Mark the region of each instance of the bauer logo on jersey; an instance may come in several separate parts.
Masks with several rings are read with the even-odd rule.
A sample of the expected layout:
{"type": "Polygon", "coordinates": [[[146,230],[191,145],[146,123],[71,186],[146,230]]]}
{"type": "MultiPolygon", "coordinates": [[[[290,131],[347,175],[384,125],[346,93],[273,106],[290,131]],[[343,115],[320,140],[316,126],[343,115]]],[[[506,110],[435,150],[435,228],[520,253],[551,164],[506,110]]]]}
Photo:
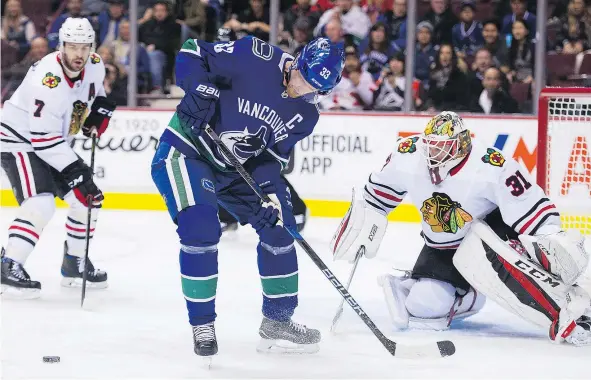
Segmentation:
{"type": "Polygon", "coordinates": [[[92,53],[90,56],[90,60],[92,64],[96,64],[100,62],[100,56],[98,54],[92,53]]]}
{"type": "Polygon", "coordinates": [[[400,143],[398,147],[398,151],[401,153],[413,153],[417,150],[416,146],[417,140],[418,142],[419,137],[415,136],[404,140],[400,143]]]}
{"type": "Polygon", "coordinates": [[[48,72],[42,80],[42,84],[52,89],[58,86],[58,85],[61,81],[61,79],[59,76],[55,75],[50,72],[48,72]]]}
{"type": "Polygon", "coordinates": [[[471,215],[461,208],[461,204],[452,200],[447,194],[434,192],[432,197],[424,201],[420,210],[422,214],[423,221],[428,224],[433,232],[455,233],[460,229],[464,227],[466,222],[471,222],[473,219],[471,215]]]}
{"type": "Polygon", "coordinates": [[[487,163],[493,166],[501,167],[505,164],[505,160],[502,154],[498,151],[494,149],[490,148],[488,148],[486,154],[480,159],[485,163],[487,163]]]}
{"type": "MultiPolygon", "coordinates": [[[[246,127],[243,132],[233,131],[228,131],[220,134],[220,138],[241,163],[243,163],[252,156],[257,156],[263,152],[266,146],[265,138],[267,130],[267,126],[261,126],[256,133],[251,134],[246,127]]],[[[220,150],[220,154],[224,155],[220,150]]]]}

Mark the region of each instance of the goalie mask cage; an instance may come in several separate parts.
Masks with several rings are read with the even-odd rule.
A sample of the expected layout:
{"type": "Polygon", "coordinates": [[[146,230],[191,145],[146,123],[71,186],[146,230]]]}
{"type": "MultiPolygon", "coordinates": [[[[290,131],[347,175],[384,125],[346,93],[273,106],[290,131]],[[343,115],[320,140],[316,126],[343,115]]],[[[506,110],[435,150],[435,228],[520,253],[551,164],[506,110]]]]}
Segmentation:
{"type": "Polygon", "coordinates": [[[591,141],[591,88],[554,88],[550,87],[542,90],[539,99],[537,174],[537,181],[557,207],[561,215],[563,228],[568,229],[576,228],[586,235],[591,234],[591,159],[590,155],[591,141]]]}

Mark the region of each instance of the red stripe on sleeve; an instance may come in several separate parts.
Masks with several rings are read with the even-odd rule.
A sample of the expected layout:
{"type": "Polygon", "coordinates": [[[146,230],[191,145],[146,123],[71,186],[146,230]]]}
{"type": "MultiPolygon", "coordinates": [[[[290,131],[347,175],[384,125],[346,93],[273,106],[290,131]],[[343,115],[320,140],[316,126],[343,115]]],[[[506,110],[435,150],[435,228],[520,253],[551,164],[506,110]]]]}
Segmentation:
{"type": "Polygon", "coordinates": [[[390,194],[386,193],[374,188],[374,190],[373,188],[375,194],[384,198],[400,203],[402,200],[390,194]]]}
{"type": "Polygon", "coordinates": [[[520,230],[519,233],[523,235],[526,229],[544,212],[550,209],[557,208],[552,204],[546,206],[537,212],[534,217],[527,222],[520,230]]]}

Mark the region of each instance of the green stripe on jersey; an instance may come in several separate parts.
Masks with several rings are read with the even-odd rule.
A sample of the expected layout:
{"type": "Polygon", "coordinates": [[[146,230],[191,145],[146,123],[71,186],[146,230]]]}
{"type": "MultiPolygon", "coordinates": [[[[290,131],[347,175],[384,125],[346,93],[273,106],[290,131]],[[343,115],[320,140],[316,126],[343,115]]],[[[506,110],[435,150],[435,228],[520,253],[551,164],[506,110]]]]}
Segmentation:
{"type": "Polygon", "coordinates": [[[195,302],[207,302],[213,300],[216,295],[218,277],[217,274],[215,276],[203,277],[202,278],[196,277],[190,277],[181,275],[182,288],[184,296],[189,300],[195,302]]]}
{"type": "Polygon", "coordinates": [[[187,190],[186,190],[180,167],[179,156],[180,158],[181,154],[178,150],[175,150],[172,156],[171,163],[173,175],[179,196],[181,206],[181,210],[189,206],[187,194],[187,190]]]}
{"type": "Polygon", "coordinates": [[[264,295],[270,298],[276,298],[296,295],[298,291],[298,272],[295,272],[287,275],[275,276],[261,276],[261,279],[263,290],[264,295]]]}

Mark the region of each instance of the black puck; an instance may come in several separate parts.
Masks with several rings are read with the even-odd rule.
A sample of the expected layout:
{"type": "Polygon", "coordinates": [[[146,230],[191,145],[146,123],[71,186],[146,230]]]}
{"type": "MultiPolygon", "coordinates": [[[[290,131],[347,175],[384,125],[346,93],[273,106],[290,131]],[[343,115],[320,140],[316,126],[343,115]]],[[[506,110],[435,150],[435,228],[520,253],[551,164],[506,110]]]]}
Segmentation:
{"type": "Polygon", "coordinates": [[[58,356],[43,356],[43,362],[46,363],[59,363],[60,361],[60,357],[58,356]]]}

